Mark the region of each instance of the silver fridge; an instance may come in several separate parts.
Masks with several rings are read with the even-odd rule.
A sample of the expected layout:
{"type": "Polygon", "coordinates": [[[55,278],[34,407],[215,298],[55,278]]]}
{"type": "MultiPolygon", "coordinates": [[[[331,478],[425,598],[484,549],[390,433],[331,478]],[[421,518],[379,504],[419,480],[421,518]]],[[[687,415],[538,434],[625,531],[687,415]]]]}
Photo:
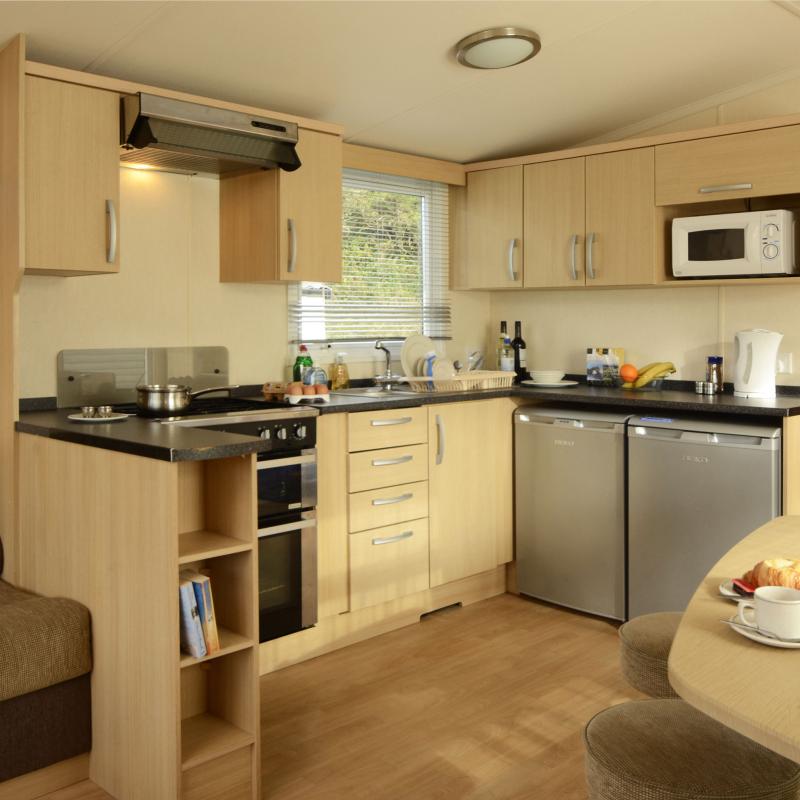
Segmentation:
{"type": "Polygon", "coordinates": [[[706,574],[728,550],[750,532],[781,513],[781,429],[774,426],[698,419],[645,416],[630,418],[628,430],[629,456],[629,498],[628,613],[630,617],[657,611],[682,611],[706,574]]]}
{"type": "Polygon", "coordinates": [[[629,415],[539,407],[521,407],[514,414],[515,457],[516,556],[518,589],[523,594],[575,609],[615,619],[623,619],[625,604],[625,422],[629,415]]]}

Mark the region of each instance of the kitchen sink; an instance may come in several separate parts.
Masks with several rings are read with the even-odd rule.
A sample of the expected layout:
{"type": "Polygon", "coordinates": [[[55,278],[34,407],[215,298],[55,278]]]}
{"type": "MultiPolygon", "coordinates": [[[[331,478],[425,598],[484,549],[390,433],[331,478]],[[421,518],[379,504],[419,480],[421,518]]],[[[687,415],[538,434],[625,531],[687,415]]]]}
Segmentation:
{"type": "Polygon", "coordinates": [[[337,390],[330,393],[334,395],[339,395],[363,397],[374,398],[383,398],[391,396],[401,396],[416,395],[417,393],[409,389],[403,389],[387,388],[376,386],[354,388],[337,390]]]}

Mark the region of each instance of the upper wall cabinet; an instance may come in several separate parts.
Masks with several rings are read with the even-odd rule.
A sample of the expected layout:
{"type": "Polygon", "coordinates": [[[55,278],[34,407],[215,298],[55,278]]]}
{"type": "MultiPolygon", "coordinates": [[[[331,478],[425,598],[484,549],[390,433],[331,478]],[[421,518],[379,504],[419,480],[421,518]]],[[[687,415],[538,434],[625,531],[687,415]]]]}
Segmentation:
{"type": "Polygon", "coordinates": [[[118,272],[119,266],[119,96],[113,92],[29,76],[25,79],[25,269],[27,273],[67,276],[118,272]]]}
{"type": "Polygon", "coordinates": [[[470,173],[467,178],[467,192],[465,222],[466,234],[465,262],[459,283],[459,288],[474,289],[494,289],[521,288],[523,284],[523,166],[513,166],[470,173]]]}
{"type": "Polygon", "coordinates": [[[275,170],[240,173],[222,177],[220,183],[220,280],[224,282],[271,282],[290,281],[341,282],[342,172],[342,144],[340,136],[300,129],[297,150],[302,166],[294,172],[275,170]]]}
{"type": "Polygon", "coordinates": [[[800,160],[796,157],[800,150],[800,126],[795,125],[656,146],[656,205],[673,205],[730,199],[800,193],[800,160]]]}

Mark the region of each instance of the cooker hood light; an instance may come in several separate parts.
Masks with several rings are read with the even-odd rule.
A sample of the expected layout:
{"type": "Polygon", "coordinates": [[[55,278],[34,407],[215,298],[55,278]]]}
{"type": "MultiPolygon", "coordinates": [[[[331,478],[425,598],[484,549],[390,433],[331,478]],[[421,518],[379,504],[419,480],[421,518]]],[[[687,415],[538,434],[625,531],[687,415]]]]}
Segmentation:
{"type": "Polygon", "coordinates": [[[537,34],[529,30],[511,26],[486,29],[472,34],[462,39],[456,46],[456,56],[459,63],[465,66],[480,69],[502,69],[522,63],[534,57],[541,50],[541,40],[537,34]]]}

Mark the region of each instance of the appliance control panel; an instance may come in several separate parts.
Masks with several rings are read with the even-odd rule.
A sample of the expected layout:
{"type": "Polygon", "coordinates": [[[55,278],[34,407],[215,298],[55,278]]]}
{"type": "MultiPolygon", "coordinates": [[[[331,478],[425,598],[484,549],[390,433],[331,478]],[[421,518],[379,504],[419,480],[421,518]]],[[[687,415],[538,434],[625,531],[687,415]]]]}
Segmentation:
{"type": "Polygon", "coordinates": [[[300,422],[294,421],[290,418],[246,421],[235,421],[203,425],[204,428],[248,436],[255,436],[271,445],[264,452],[278,452],[302,450],[316,447],[316,417],[309,417],[300,422]]]}

